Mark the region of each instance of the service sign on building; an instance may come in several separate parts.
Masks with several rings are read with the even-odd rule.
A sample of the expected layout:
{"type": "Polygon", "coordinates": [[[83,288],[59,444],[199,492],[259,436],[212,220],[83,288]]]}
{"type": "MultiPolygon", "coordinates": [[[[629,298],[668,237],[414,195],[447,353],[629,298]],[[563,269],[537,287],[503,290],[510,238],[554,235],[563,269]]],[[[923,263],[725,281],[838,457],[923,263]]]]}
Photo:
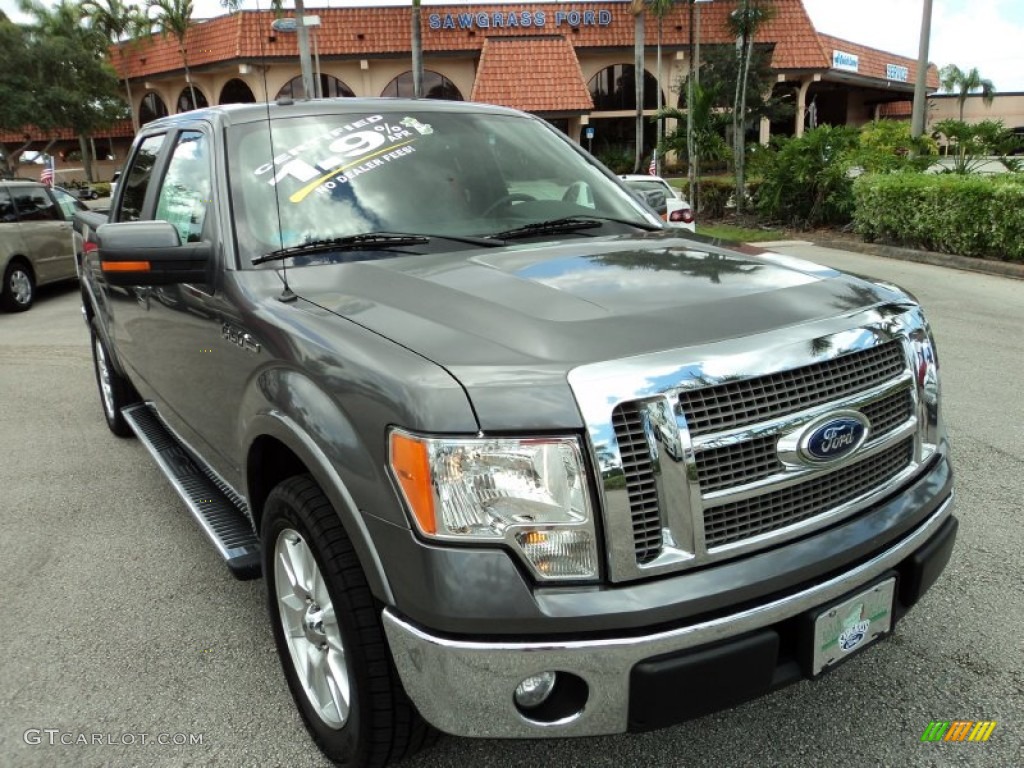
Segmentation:
{"type": "Polygon", "coordinates": [[[886,76],[889,81],[909,82],[909,67],[892,64],[886,64],[886,76]]]}

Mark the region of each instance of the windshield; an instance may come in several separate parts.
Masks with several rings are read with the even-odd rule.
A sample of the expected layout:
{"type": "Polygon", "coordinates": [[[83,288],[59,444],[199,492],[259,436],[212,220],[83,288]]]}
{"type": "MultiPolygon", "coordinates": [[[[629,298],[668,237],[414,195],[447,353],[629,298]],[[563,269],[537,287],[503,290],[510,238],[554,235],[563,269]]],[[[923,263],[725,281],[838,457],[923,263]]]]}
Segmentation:
{"type": "Polygon", "coordinates": [[[497,236],[531,224],[581,216],[618,224],[618,232],[633,225],[647,229],[657,222],[629,194],[543,122],[528,117],[459,111],[383,112],[310,116],[273,120],[272,137],[265,122],[233,127],[228,142],[238,242],[245,263],[283,249],[373,233],[399,233],[465,239],[497,236]]]}

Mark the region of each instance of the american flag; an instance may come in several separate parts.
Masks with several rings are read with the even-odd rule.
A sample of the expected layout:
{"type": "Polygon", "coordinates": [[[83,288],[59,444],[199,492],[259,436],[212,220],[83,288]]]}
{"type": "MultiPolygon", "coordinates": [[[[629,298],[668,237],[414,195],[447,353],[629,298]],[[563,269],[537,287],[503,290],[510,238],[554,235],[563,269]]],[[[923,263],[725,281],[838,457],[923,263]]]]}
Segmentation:
{"type": "Polygon", "coordinates": [[[45,156],[43,169],[40,175],[40,182],[52,187],[54,182],[54,158],[51,156],[45,156]]]}
{"type": "Polygon", "coordinates": [[[657,176],[657,160],[656,149],[652,154],[652,156],[648,170],[648,174],[653,176],[657,176]]]}

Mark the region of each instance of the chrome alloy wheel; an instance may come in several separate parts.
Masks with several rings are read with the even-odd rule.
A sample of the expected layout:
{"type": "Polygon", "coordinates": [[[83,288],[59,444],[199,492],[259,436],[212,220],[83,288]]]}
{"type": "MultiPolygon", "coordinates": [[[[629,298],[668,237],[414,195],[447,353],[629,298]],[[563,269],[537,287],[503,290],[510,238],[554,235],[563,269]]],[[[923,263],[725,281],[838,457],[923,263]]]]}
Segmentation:
{"type": "Polygon", "coordinates": [[[325,725],[333,729],[341,729],[348,719],[351,701],[350,679],[340,629],[327,588],[312,551],[302,536],[295,530],[285,528],[277,537],[274,553],[274,578],[276,598],[284,636],[296,675],[309,702],[325,725]]]}
{"type": "Polygon", "coordinates": [[[102,342],[97,334],[94,338],[94,344],[99,384],[104,409],[109,419],[113,420],[116,416],[112,378],[102,342]]]}
{"type": "Polygon", "coordinates": [[[9,287],[13,298],[16,303],[20,305],[26,305],[31,301],[32,293],[32,288],[31,279],[27,273],[19,267],[12,270],[9,279],[9,287]]]}

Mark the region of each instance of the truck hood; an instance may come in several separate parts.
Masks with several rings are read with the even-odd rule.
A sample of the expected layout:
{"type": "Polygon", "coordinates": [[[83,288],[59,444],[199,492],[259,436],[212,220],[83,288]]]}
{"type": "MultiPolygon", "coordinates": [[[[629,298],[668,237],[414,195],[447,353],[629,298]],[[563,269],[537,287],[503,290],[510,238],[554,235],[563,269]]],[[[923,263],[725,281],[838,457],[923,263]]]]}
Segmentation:
{"type": "Polygon", "coordinates": [[[563,423],[572,414],[575,424],[559,423],[560,428],[580,425],[566,382],[566,372],[579,365],[714,342],[847,313],[893,299],[888,290],[824,267],[755,249],[725,249],[712,243],[660,233],[646,235],[609,238],[576,238],[547,243],[287,270],[291,287],[301,298],[366,327],[426,357],[449,370],[466,387],[483,429],[539,428],[540,411],[563,423]]]}

